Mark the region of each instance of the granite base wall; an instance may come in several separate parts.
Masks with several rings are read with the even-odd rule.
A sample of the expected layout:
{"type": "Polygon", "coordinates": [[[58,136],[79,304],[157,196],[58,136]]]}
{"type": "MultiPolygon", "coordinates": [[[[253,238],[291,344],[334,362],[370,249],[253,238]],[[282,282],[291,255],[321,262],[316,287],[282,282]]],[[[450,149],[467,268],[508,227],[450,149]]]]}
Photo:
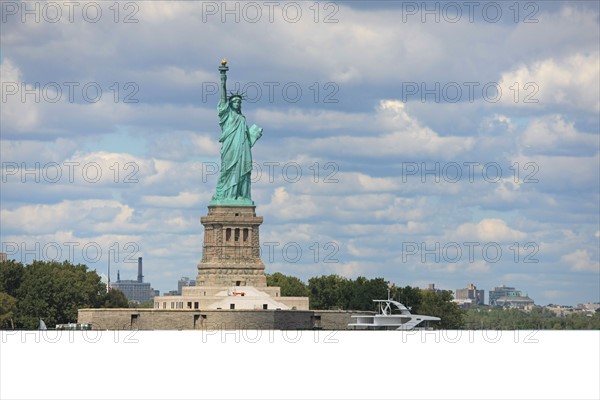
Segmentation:
{"type": "Polygon", "coordinates": [[[325,330],[349,330],[348,324],[356,321],[350,317],[358,314],[365,315],[371,314],[370,312],[341,310],[315,310],[314,312],[319,328],[325,330]]]}
{"type": "Polygon", "coordinates": [[[295,330],[314,329],[314,314],[310,311],[286,310],[167,310],[145,309],[79,309],[78,314],[78,323],[90,323],[94,330],[214,330],[222,329],[227,330],[240,329],[263,330],[267,329],[286,330],[295,330]]]}
{"type": "Polygon", "coordinates": [[[348,323],[352,322],[351,316],[357,311],[259,310],[167,310],[143,308],[127,308],[125,309],[79,309],[78,314],[78,323],[90,323],[94,330],[228,330],[240,329],[261,330],[298,330],[313,329],[336,330],[348,330],[348,323]]]}

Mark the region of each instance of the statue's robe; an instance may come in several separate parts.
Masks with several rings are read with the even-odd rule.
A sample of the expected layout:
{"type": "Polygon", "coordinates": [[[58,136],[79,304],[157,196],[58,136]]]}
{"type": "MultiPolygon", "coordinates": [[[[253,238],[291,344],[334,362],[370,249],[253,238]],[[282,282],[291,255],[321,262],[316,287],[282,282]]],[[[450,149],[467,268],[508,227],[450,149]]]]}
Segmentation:
{"type": "Polygon", "coordinates": [[[252,161],[251,148],[262,135],[261,129],[255,125],[248,127],[245,117],[231,108],[229,102],[220,101],[217,107],[221,132],[219,140],[221,144],[221,165],[216,192],[212,199],[213,201],[234,200],[242,201],[247,200],[251,204],[251,183],[252,161]]]}

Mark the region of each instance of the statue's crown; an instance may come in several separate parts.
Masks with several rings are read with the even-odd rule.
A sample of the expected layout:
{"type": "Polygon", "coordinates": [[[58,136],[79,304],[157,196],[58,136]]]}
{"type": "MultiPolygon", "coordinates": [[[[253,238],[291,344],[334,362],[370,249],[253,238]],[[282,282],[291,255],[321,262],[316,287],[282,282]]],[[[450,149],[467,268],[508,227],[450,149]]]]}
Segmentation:
{"type": "Polygon", "coordinates": [[[234,98],[240,98],[241,100],[245,100],[246,98],[246,97],[245,93],[237,92],[230,92],[228,98],[229,102],[230,101],[234,98]]]}

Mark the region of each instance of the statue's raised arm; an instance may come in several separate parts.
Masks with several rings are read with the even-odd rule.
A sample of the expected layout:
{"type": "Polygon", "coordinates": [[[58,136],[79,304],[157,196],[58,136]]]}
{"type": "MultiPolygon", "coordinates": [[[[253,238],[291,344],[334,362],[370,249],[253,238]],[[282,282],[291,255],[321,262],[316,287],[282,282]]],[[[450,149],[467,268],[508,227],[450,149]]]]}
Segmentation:
{"type": "Polygon", "coordinates": [[[219,66],[221,85],[220,98],[221,103],[226,103],[227,101],[227,97],[226,82],[227,78],[226,73],[229,69],[227,66],[227,60],[223,57],[220,67],[219,66]]]}
{"type": "Polygon", "coordinates": [[[221,134],[219,140],[221,144],[221,166],[216,191],[212,198],[211,205],[253,206],[255,202],[251,201],[250,179],[252,168],[252,161],[251,148],[262,135],[262,128],[253,125],[249,128],[241,111],[241,105],[243,98],[243,94],[237,93],[228,96],[226,88],[227,61],[223,59],[219,68],[221,83],[221,92],[219,104],[217,108],[219,117],[219,124],[221,128],[221,134]]]}

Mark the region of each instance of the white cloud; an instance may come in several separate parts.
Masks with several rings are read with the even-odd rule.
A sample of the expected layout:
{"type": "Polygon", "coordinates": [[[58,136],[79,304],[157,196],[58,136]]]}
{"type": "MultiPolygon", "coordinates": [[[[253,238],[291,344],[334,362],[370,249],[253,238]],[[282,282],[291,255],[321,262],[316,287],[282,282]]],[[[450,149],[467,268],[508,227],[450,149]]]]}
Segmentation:
{"type": "Polygon", "coordinates": [[[17,164],[25,163],[28,168],[33,168],[36,162],[40,163],[40,167],[48,163],[61,161],[66,159],[76,151],[78,147],[77,142],[71,139],[67,139],[60,137],[52,141],[20,140],[2,140],[0,148],[0,157],[3,162],[17,162],[17,164]]]}
{"type": "Polygon", "coordinates": [[[583,272],[591,272],[600,273],[600,262],[596,260],[592,260],[592,256],[588,250],[578,249],[573,252],[565,255],[561,257],[561,262],[565,263],[572,271],[583,272]]]}
{"type": "Polygon", "coordinates": [[[342,276],[347,278],[354,279],[359,276],[372,275],[374,271],[374,265],[371,263],[367,263],[359,261],[349,261],[351,262],[333,263],[328,266],[332,273],[342,276]]]}
{"type": "Polygon", "coordinates": [[[21,206],[13,210],[1,209],[2,215],[3,229],[30,234],[39,234],[55,232],[62,230],[66,224],[75,229],[103,233],[132,230],[132,228],[141,229],[142,225],[135,227],[132,223],[133,209],[128,206],[117,201],[91,200],[82,200],[80,201],[63,201],[57,204],[45,205],[34,204],[21,206]]]}
{"type": "Polygon", "coordinates": [[[568,155],[569,154],[580,155],[587,152],[594,154],[600,150],[598,135],[578,132],[573,121],[566,121],[562,115],[549,115],[538,118],[533,118],[525,130],[520,141],[524,151],[528,154],[568,155]]]}
{"type": "MultiPolygon", "coordinates": [[[[512,172],[514,180],[514,170],[519,169],[518,181],[522,183],[521,188],[536,192],[538,195],[544,193],[560,193],[564,194],[568,191],[575,191],[581,193],[597,193],[598,189],[597,171],[600,164],[600,153],[596,151],[594,155],[580,154],[567,156],[557,155],[516,155],[511,162],[514,167],[512,172]]],[[[541,198],[545,202],[549,200],[541,198]]],[[[595,149],[591,148],[592,154],[595,149]]]]}
{"type": "Polygon", "coordinates": [[[264,206],[264,210],[281,219],[282,220],[292,220],[303,219],[314,216],[324,211],[321,207],[317,207],[317,205],[311,196],[307,195],[303,195],[291,197],[284,187],[278,187],[273,191],[270,203],[264,206]]]}
{"type": "Polygon", "coordinates": [[[596,113],[600,111],[600,100],[597,88],[600,86],[600,77],[598,73],[600,69],[600,55],[597,51],[589,54],[577,53],[564,57],[543,59],[527,65],[522,65],[514,70],[503,73],[499,84],[502,90],[501,101],[507,105],[530,106],[534,104],[544,107],[551,105],[557,105],[568,108],[575,107],[587,111],[596,113]]]}
{"type": "Polygon", "coordinates": [[[5,57],[0,64],[0,82],[2,89],[2,106],[0,112],[0,116],[2,120],[2,124],[5,134],[12,131],[21,132],[26,132],[32,129],[38,125],[40,120],[39,103],[33,102],[34,94],[29,94],[24,97],[24,93],[37,93],[38,98],[41,92],[31,85],[26,85],[22,80],[22,73],[16,64],[10,58],[5,57]]]}
{"type": "Polygon", "coordinates": [[[472,148],[475,142],[473,138],[452,136],[444,138],[416,120],[407,112],[405,104],[397,100],[381,100],[374,120],[375,126],[384,131],[375,136],[348,136],[344,135],[325,138],[319,138],[308,140],[300,139],[291,141],[291,145],[317,152],[321,152],[326,149],[333,149],[347,157],[359,156],[364,157],[384,157],[401,156],[408,157],[417,154],[424,156],[432,156],[447,159],[459,156],[472,148]]]}
{"type": "Polygon", "coordinates": [[[490,271],[490,266],[486,261],[482,260],[474,260],[474,261],[468,264],[466,269],[468,273],[473,273],[477,274],[486,273],[490,271]]]}
{"type": "Polygon", "coordinates": [[[212,196],[210,193],[199,193],[181,192],[174,196],[164,196],[156,195],[142,196],[141,200],[142,204],[145,204],[156,207],[181,208],[187,208],[198,207],[209,202],[212,196]]]}
{"type": "MultiPolygon", "coordinates": [[[[529,284],[532,282],[536,281],[536,279],[533,275],[524,273],[507,273],[502,276],[501,281],[513,284],[519,283],[520,284],[529,284]]],[[[527,293],[523,293],[524,296],[527,293]]]]}
{"type": "Polygon", "coordinates": [[[558,299],[560,299],[565,295],[564,291],[558,290],[544,290],[543,293],[544,298],[550,301],[554,301],[558,299]]]}
{"type": "Polygon", "coordinates": [[[446,236],[450,238],[454,237],[458,239],[467,241],[472,240],[476,240],[486,242],[505,242],[525,239],[528,236],[523,232],[510,228],[504,220],[493,218],[487,218],[489,219],[484,219],[477,223],[464,223],[457,227],[455,231],[446,233],[446,236]]]}
{"type": "Polygon", "coordinates": [[[357,113],[322,110],[304,110],[296,108],[287,109],[282,111],[274,109],[267,109],[261,108],[256,111],[255,118],[263,124],[267,124],[272,127],[278,129],[284,129],[293,126],[297,129],[307,132],[319,132],[325,130],[343,130],[352,129],[353,131],[368,130],[372,123],[371,116],[365,113],[357,113]]]}

